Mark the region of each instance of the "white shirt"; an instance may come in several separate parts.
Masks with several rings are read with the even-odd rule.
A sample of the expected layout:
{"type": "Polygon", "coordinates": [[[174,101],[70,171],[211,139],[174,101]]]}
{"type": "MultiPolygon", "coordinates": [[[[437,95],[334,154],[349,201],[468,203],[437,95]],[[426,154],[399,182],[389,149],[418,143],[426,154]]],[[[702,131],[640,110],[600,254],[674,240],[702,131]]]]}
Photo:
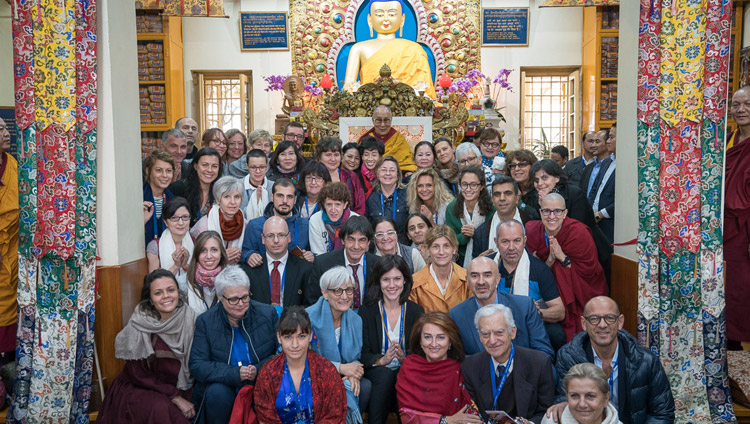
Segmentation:
{"type": "Polygon", "coordinates": [[[444,298],[445,295],[448,287],[452,278],[452,272],[453,268],[451,265],[451,270],[447,280],[448,282],[445,288],[443,288],[441,284],[434,271],[433,265],[431,264],[429,268],[430,272],[431,275],[434,281],[441,293],[444,298]]]}
{"type": "MultiPolygon", "coordinates": [[[[611,398],[610,400],[613,405],[618,405],[618,379],[619,371],[618,356],[619,346],[615,350],[611,363],[612,371],[610,377],[607,381],[610,383],[610,379],[612,380],[610,386],[611,394],[611,398]]],[[[599,367],[603,369],[603,362],[600,358],[595,350],[592,345],[592,349],[594,360],[594,364],[599,367]]]]}
{"type": "Polygon", "coordinates": [[[506,367],[510,366],[509,367],[506,371],[509,376],[513,369],[513,363],[508,364],[509,359],[502,363],[497,362],[494,357],[491,356],[493,365],[493,369],[492,372],[493,372],[497,375],[497,370],[499,365],[501,365],[506,367]]]}
{"type": "MultiPolygon", "coordinates": [[[[270,277],[271,273],[274,268],[273,261],[279,261],[278,271],[280,275],[280,282],[283,283],[285,268],[289,255],[287,250],[282,258],[276,259],[272,258],[267,252],[266,255],[266,262],[268,270],[269,276],[269,284],[270,282],[270,277]]],[[[280,304],[283,305],[283,300],[284,296],[283,287],[280,287],[280,304]]]]}
{"type": "Polygon", "coordinates": [[[344,254],[345,260],[345,265],[350,274],[352,274],[352,269],[350,265],[359,265],[357,268],[357,278],[359,282],[359,288],[361,296],[360,302],[363,300],[365,292],[365,283],[364,260],[366,253],[362,255],[358,263],[353,263],[349,261],[348,256],[345,250],[344,254]]]}

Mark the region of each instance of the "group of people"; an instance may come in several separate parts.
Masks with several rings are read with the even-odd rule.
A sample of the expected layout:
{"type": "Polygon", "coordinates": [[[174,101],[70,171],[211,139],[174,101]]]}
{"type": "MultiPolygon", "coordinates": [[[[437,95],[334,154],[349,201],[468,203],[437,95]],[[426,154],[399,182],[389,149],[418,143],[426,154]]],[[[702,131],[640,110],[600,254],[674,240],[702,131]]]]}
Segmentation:
{"type": "MultiPolygon", "coordinates": [[[[405,139],[391,125],[391,111],[382,105],[373,112],[373,129],[354,143],[326,137],[316,143],[312,161],[300,153],[305,128],[291,122],[273,152],[270,134],[259,129],[246,137],[238,131],[207,130],[192,157],[187,160],[193,119],[183,118],[164,135],[161,147],[144,160],[144,217],[149,269],[139,306],[116,341],[118,356],[128,364],[109,392],[98,421],[159,422],[308,422],[363,423],[384,423],[392,411],[407,423],[501,422],[501,410],[520,423],[561,422],[672,422],[675,414],[669,386],[659,361],[622,329],[623,318],[609,293],[605,271],[609,243],[597,241],[603,232],[586,190],[568,180],[568,171],[551,159],[538,160],[529,150],[502,152],[500,133],[486,128],[475,141],[455,145],[449,139],[417,143],[412,154],[405,139]]],[[[601,203],[600,176],[608,184],[614,157],[592,162],[584,171],[601,203]]]]}

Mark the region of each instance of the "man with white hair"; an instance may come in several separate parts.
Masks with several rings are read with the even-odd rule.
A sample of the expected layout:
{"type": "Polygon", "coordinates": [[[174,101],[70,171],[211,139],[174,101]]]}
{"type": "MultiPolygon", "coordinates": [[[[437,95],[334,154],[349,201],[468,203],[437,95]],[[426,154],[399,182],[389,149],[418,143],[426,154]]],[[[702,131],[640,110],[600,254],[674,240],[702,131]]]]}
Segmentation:
{"type": "Polygon", "coordinates": [[[555,391],[551,358],[540,352],[515,345],[513,341],[517,333],[516,325],[510,308],[500,304],[490,304],[479,309],[474,316],[474,324],[485,351],[467,358],[462,365],[462,371],[465,387],[478,407],[480,413],[485,419],[492,418],[486,411],[503,411],[515,418],[516,422],[525,424],[541,422],[546,410],[553,403],[555,391]]]}

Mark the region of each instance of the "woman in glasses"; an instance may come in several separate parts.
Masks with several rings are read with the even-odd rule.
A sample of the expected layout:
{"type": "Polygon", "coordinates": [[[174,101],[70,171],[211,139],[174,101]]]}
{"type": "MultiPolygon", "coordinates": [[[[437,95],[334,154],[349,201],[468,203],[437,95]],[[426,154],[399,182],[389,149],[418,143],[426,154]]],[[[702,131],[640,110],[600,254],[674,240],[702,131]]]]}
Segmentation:
{"type": "Polygon", "coordinates": [[[365,368],[365,376],[372,382],[373,388],[369,406],[368,422],[375,424],[386,423],[389,412],[397,412],[395,385],[401,364],[410,350],[409,335],[416,320],[424,314],[424,309],[408,299],[413,285],[411,272],[402,256],[386,255],[377,262],[369,279],[364,303],[358,312],[363,322],[363,336],[362,361],[365,368]]]}
{"type": "Polygon", "coordinates": [[[203,133],[201,144],[201,148],[208,147],[215,149],[219,154],[222,160],[222,169],[226,169],[227,162],[226,161],[227,156],[226,155],[228,148],[228,141],[224,132],[219,128],[210,128],[203,133]]]}
{"type": "Polygon", "coordinates": [[[493,166],[498,157],[500,160],[500,169],[504,168],[505,161],[503,152],[501,151],[502,143],[502,138],[500,132],[493,128],[487,128],[483,130],[479,136],[478,143],[481,154],[481,165],[485,173],[485,178],[487,186],[490,187],[493,180],[493,166]]]}
{"type": "Polygon", "coordinates": [[[373,183],[373,190],[367,201],[367,218],[372,221],[375,217],[386,216],[391,218],[396,224],[399,239],[406,242],[405,233],[406,225],[406,221],[409,214],[409,209],[407,201],[407,190],[402,184],[402,174],[400,166],[395,157],[389,155],[380,159],[375,169],[377,178],[373,183]]]}
{"type": "Polygon", "coordinates": [[[358,214],[350,209],[351,200],[351,196],[346,185],[341,182],[327,184],[320,192],[319,199],[321,206],[321,210],[313,214],[309,223],[309,231],[310,249],[314,255],[318,255],[343,248],[342,240],[339,236],[339,227],[352,216],[358,216],[358,214]]]}
{"type": "Polygon", "coordinates": [[[300,179],[297,185],[298,192],[296,205],[302,218],[310,219],[312,215],[321,210],[320,194],[323,187],[327,184],[331,182],[330,174],[324,164],[314,161],[310,161],[303,167],[300,175],[300,179]]]}
{"type": "Polygon", "coordinates": [[[146,254],[149,266],[149,272],[162,268],[169,270],[176,278],[181,287],[185,286],[188,267],[194,248],[193,240],[188,234],[190,223],[189,205],[183,197],[175,197],[168,200],[164,205],[162,211],[163,224],[166,228],[159,239],[151,240],[146,247],[146,254]]]}
{"type": "Polygon", "coordinates": [[[364,369],[360,360],[362,344],[362,321],[358,314],[351,310],[354,292],[354,281],[349,271],[344,266],[335,266],[321,275],[320,282],[322,295],[315,304],[307,308],[313,328],[312,346],[315,351],[333,363],[344,381],[347,394],[347,424],[359,424],[363,422],[361,412],[367,408],[371,385],[369,380],[364,377],[364,369]]]}
{"type": "Polygon", "coordinates": [[[495,211],[490,195],[485,185],[484,172],[479,166],[470,166],[462,169],[459,180],[461,190],[454,201],[448,204],[446,212],[446,224],[454,230],[459,246],[457,263],[465,269],[472,258],[474,231],[486,221],[490,222],[495,211]]]}
{"type": "Polygon", "coordinates": [[[245,272],[238,266],[232,265],[225,268],[215,279],[216,294],[220,301],[218,305],[198,317],[190,357],[190,372],[196,381],[193,396],[196,412],[195,423],[220,422],[225,423],[229,421],[237,392],[243,385],[255,383],[259,366],[276,354],[277,346],[276,330],[278,315],[274,307],[250,300],[249,280],[245,272]]]}
{"type": "MultiPolygon", "coordinates": [[[[312,336],[312,328],[309,316],[301,305],[285,307],[280,317],[277,337],[281,345],[282,352],[264,365],[261,371],[253,394],[256,414],[260,422],[284,424],[341,423],[346,420],[346,394],[344,385],[336,369],[331,362],[308,349],[312,336]]],[[[238,401],[244,400],[240,392],[238,401]]],[[[253,407],[247,404],[248,409],[253,407]]]]}
{"type": "Polygon", "coordinates": [[[248,221],[262,216],[266,206],[270,202],[273,182],[266,175],[268,168],[268,164],[266,155],[261,149],[252,149],[244,156],[248,173],[241,180],[244,188],[242,199],[241,209],[245,214],[245,216],[248,221]]]}
{"type": "Polygon", "coordinates": [[[371,251],[378,256],[395,255],[401,257],[406,263],[412,275],[424,268],[426,264],[419,250],[403,244],[399,242],[395,222],[389,217],[381,217],[374,218],[372,222],[375,231],[374,238],[374,244],[371,251]]]}
{"type": "Polygon", "coordinates": [[[522,195],[528,193],[533,187],[533,183],[529,172],[532,165],[538,160],[534,153],[525,149],[517,150],[506,152],[505,171],[505,175],[512,177],[519,187],[522,195]]]}
{"type": "Polygon", "coordinates": [[[540,211],[542,217],[540,221],[529,221],[526,226],[527,242],[526,246],[529,252],[545,262],[555,276],[561,298],[566,308],[566,315],[562,324],[566,334],[566,341],[570,341],[575,334],[583,330],[581,320],[585,305],[592,297],[609,294],[603,270],[597,258],[597,252],[590,228],[578,221],[568,217],[565,200],[559,193],[549,193],[542,199],[540,211]]]}
{"type": "Polygon", "coordinates": [[[219,234],[214,231],[207,231],[200,234],[195,241],[195,247],[192,253],[192,259],[187,270],[187,282],[180,285],[180,289],[187,294],[187,304],[199,315],[211,308],[218,300],[215,290],[215,278],[228,264],[227,254],[219,234]]]}

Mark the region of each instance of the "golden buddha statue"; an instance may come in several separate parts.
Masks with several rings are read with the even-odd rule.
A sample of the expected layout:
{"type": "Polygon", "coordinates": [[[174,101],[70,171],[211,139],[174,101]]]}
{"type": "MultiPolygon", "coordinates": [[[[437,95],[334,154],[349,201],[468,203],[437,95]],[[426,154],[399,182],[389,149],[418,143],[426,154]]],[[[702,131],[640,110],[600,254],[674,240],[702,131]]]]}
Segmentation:
{"type": "Polygon", "coordinates": [[[369,12],[367,19],[371,36],[373,31],[377,32],[377,37],[373,39],[355,43],[349,51],[344,83],[344,89],[351,92],[354,88],[358,75],[362,84],[373,82],[379,77],[379,69],[386,63],[390,68],[394,79],[406,84],[414,86],[421,81],[425,83],[427,87],[425,94],[435,99],[436,95],[427,55],[423,48],[416,42],[401,38],[397,38],[396,33],[402,36],[405,17],[403,10],[404,5],[401,0],[384,1],[378,0],[371,0],[368,4],[369,12]]]}

